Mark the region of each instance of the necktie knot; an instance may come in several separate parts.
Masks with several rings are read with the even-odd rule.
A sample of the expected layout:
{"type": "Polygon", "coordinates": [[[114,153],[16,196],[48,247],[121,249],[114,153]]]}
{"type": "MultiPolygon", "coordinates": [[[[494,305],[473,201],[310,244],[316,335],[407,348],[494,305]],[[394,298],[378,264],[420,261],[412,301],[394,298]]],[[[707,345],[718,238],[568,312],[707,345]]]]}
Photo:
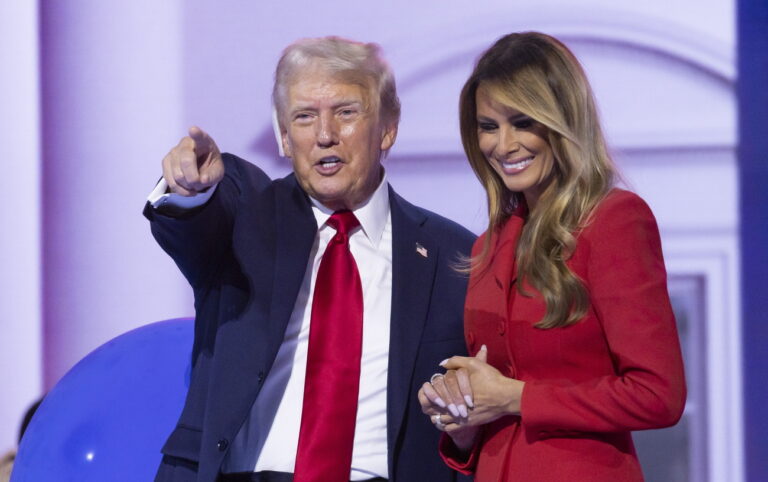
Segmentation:
{"type": "Polygon", "coordinates": [[[336,229],[337,233],[346,239],[347,239],[350,231],[360,225],[358,220],[352,211],[346,210],[334,212],[332,216],[328,219],[327,224],[336,229]]]}

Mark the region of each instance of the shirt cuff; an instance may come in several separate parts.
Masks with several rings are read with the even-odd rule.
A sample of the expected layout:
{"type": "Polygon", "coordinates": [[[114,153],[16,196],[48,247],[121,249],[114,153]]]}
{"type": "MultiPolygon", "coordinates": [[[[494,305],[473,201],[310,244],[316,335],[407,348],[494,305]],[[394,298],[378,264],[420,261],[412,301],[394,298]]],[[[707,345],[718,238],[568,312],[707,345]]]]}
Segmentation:
{"type": "Polygon", "coordinates": [[[147,199],[154,209],[164,206],[168,206],[183,210],[188,210],[196,208],[206,204],[216,190],[218,183],[212,186],[205,191],[192,196],[182,196],[182,195],[168,192],[168,185],[164,178],[161,178],[157,185],[149,195],[147,199]]]}

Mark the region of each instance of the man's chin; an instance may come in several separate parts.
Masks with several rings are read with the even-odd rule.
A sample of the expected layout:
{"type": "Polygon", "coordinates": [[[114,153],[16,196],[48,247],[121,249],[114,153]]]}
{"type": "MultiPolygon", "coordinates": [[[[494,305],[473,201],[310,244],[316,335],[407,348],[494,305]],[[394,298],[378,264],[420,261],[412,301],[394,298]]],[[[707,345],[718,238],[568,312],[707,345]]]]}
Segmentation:
{"type": "Polygon", "coordinates": [[[308,195],[310,196],[322,204],[326,207],[335,211],[345,209],[351,209],[350,204],[345,192],[333,191],[326,191],[314,191],[308,195]]]}

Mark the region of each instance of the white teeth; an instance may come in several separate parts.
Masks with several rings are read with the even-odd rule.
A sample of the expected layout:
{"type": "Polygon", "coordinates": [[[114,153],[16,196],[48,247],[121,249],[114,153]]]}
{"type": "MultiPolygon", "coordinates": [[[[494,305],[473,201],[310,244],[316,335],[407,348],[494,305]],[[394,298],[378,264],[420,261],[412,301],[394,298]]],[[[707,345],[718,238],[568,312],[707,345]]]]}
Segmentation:
{"type": "Polygon", "coordinates": [[[339,158],[337,157],[328,157],[330,158],[322,159],[320,160],[320,164],[324,167],[332,167],[341,162],[339,158]]]}
{"type": "Polygon", "coordinates": [[[533,157],[530,157],[523,160],[514,163],[502,162],[502,167],[505,169],[521,169],[530,165],[533,161],[533,157]]]}

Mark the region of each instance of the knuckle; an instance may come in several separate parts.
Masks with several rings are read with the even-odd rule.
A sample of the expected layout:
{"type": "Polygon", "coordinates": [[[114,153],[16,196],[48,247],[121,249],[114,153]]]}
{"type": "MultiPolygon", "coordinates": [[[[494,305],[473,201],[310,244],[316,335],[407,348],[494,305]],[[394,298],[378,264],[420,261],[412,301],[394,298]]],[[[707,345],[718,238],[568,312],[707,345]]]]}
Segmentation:
{"type": "Polygon", "coordinates": [[[184,153],[184,155],[180,156],[179,160],[179,164],[183,167],[188,167],[192,165],[195,160],[191,154],[189,153],[184,153]]]}

